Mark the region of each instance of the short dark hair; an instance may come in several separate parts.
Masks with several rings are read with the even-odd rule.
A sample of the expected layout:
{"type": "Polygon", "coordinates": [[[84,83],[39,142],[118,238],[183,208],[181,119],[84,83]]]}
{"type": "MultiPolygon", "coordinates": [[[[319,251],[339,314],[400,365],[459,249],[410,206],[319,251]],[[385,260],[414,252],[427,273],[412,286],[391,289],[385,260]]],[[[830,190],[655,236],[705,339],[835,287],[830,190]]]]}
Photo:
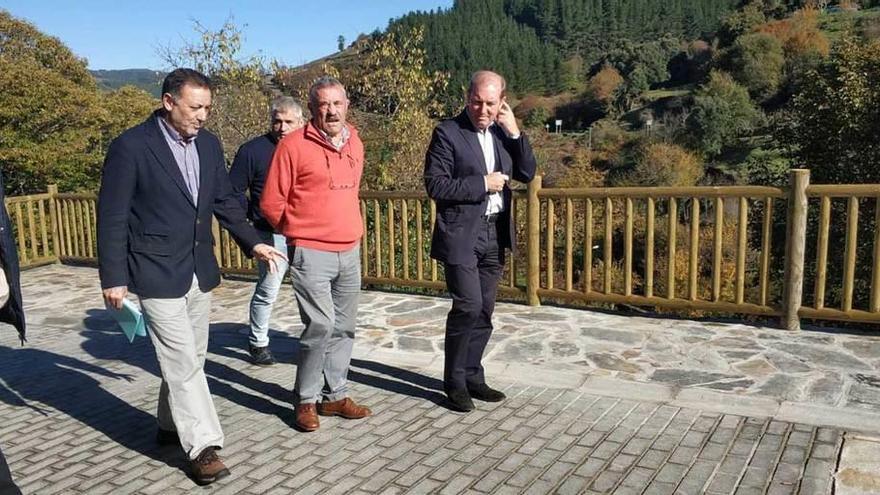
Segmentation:
{"type": "Polygon", "coordinates": [[[177,68],[166,75],[162,85],[162,94],[170,94],[175,99],[180,97],[182,87],[188,85],[200,88],[205,88],[213,91],[213,87],[209,78],[205,75],[193,69],[185,68],[177,68]]]}

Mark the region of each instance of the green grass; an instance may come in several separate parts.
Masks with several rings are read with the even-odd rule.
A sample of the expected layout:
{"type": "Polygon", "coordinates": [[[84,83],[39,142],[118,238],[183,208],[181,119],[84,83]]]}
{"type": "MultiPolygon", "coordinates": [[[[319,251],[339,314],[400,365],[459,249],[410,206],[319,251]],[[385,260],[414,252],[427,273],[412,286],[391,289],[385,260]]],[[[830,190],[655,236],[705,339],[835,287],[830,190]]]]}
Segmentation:
{"type": "Polygon", "coordinates": [[[875,21],[875,19],[880,19],[880,7],[876,7],[871,9],[856,11],[842,11],[822,13],[819,18],[819,25],[821,29],[832,43],[836,42],[847,32],[854,34],[860,34],[860,29],[865,23],[875,21]]]}

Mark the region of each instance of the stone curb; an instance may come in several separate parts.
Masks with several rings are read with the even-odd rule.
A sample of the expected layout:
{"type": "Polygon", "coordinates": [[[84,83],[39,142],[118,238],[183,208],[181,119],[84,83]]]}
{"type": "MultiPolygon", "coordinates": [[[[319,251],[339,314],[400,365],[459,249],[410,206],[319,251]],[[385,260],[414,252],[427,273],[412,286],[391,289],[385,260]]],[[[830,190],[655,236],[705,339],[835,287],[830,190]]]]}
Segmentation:
{"type": "Polygon", "coordinates": [[[846,433],[843,440],[843,446],[840,455],[840,460],[837,471],[834,475],[834,494],[839,495],[875,495],[880,493],[880,438],[867,436],[858,434],[846,433]]]}
{"type": "MultiPolygon", "coordinates": [[[[871,433],[880,433],[880,411],[876,412],[800,402],[783,401],[769,397],[745,396],[727,392],[690,387],[686,388],[666,384],[638,382],[568,370],[551,370],[549,364],[501,363],[490,361],[484,365],[488,376],[501,380],[542,387],[571,389],[594,395],[663,403],[678,407],[696,408],[705,411],[746,416],[767,417],[782,421],[820,426],[834,427],[871,433]]],[[[438,377],[442,377],[443,357],[428,353],[405,353],[383,349],[359,349],[355,346],[355,358],[368,359],[387,364],[419,369],[438,377]]]]}

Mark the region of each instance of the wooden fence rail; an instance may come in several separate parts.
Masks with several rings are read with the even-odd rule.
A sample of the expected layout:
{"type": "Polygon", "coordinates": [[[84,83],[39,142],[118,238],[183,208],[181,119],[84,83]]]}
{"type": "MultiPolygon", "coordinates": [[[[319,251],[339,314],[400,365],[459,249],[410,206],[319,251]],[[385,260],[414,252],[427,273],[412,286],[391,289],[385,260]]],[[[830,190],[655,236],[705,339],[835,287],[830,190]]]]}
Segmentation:
{"type": "MultiPolygon", "coordinates": [[[[782,327],[798,330],[801,318],[880,322],[880,185],[810,185],[808,170],[793,170],[788,189],[758,186],[549,189],[538,176],[526,189],[514,191],[511,209],[518,244],[506,267],[500,287],[502,296],[536,305],[542,300],[633,305],[673,311],[685,310],[782,317],[782,327]],[[831,273],[840,273],[840,280],[828,280],[831,273]],[[806,243],[815,238],[815,249],[806,243]],[[843,236],[843,243],[830,242],[843,236]]],[[[444,290],[442,267],[428,255],[436,207],[423,192],[362,192],[360,203],[365,234],[361,241],[362,273],[364,285],[411,289],[444,290]]],[[[13,223],[23,267],[55,262],[96,262],[96,200],[94,194],[60,194],[53,185],[46,194],[7,198],[6,205],[13,223]]],[[[215,253],[224,274],[255,274],[255,265],[214,221],[215,253]]]]}

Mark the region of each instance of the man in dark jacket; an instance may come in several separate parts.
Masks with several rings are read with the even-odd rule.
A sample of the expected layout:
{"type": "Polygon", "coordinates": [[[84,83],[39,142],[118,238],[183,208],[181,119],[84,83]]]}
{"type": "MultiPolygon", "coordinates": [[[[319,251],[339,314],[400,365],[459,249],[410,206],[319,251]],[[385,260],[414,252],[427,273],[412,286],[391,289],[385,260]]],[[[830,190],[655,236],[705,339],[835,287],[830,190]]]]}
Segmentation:
{"type": "MultiPolygon", "coordinates": [[[[13,237],[10,219],[4,205],[0,212],[0,258],[9,288],[8,300],[0,308],[0,322],[8,323],[16,328],[23,344],[25,340],[25,322],[20,285],[20,278],[19,264],[15,242],[13,237]]],[[[5,204],[5,193],[2,175],[0,175],[0,204],[5,204]]]]}
{"type": "Polygon", "coordinates": [[[533,179],[536,169],[536,161],[526,136],[521,134],[512,111],[505,98],[505,80],[500,75],[489,71],[479,71],[473,75],[467,95],[466,107],[456,118],[443,121],[435,129],[426,155],[424,177],[427,193],[437,204],[436,221],[432,239],[431,256],[444,264],[447,287],[454,300],[446,321],[444,387],[453,409],[465,412],[475,409],[472,399],[495,402],[503,400],[505,395],[487,385],[481,360],[492,331],[492,319],[498,282],[505,262],[505,250],[514,247],[511,211],[511,192],[507,182],[511,179],[526,183],[533,179]]]}
{"type": "Polygon", "coordinates": [[[159,443],[180,444],[188,454],[196,483],[207,484],[230,474],[215,451],[223,446],[224,437],[203,370],[207,351],[211,298],[210,291],[220,283],[220,272],[213,250],[212,217],[216,217],[245,251],[275,267],[275,260],[287,257],[259,240],[229,182],[219,138],[203,129],[211,107],[212,93],[209,78],[192,69],[175,69],[165,79],[162,90],[162,107],[143,123],[124,132],[110,144],[104,165],[98,201],[97,227],[99,272],[105,302],[120,309],[129,289],[139,297],[163,376],[158,405],[159,443]]]}
{"type": "MultiPolygon", "coordinates": [[[[4,205],[0,209],[0,260],[9,290],[7,299],[0,309],[0,322],[8,323],[16,328],[23,344],[25,340],[25,320],[22,303],[19,274],[19,263],[12,233],[11,224],[5,206],[5,191],[3,183],[2,174],[0,174],[0,205],[4,205]]],[[[11,473],[2,452],[0,452],[0,495],[20,495],[21,493],[12,480],[11,473]]]]}
{"type": "MultiPolygon", "coordinates": [[[[278,141],[283,137],[302,127],[304,123],[302,107],[290,96],[282,96],[272,102],[270,110],[270,129],[267,133],[252,139],[239,148],[229,172],[230,181],[243,206],[247,208],[249,218],[263,241],[281,251],[287,251],[287,243],[285,237],[275,231],[262,215],[259,206],[269,167],[278,141]],[[249,198],[245,197],[245,191],[249,191],[249,198]]],[[[273,305],[282,284],[288,264],[281,261],[275,274],[269,271],[266,263],[258,263],[259,276],[249,307],[249,323],[250,327],[249,350],[253,363],[262,366],[272,365],[276,362],[269,349],[269,321],[273,305]]]]}

